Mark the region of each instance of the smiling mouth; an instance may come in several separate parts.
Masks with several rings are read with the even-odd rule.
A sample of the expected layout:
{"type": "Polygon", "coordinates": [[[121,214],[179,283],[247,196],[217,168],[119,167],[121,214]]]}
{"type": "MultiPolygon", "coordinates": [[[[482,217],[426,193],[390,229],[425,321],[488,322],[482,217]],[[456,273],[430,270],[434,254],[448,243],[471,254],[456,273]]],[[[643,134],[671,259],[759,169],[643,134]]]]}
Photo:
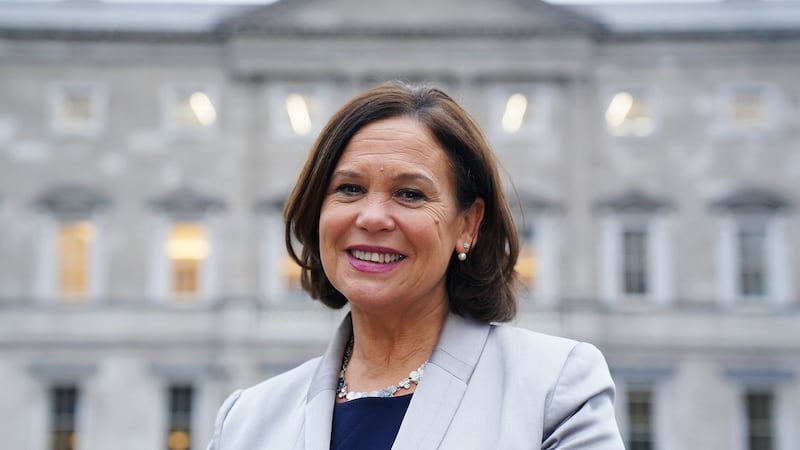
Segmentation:
{"type": "Polygon", "coordinates": [[[382,264],[392,263],[404,259],[405,256],[395,253],[387,253],[371,252],[359,250],[348,250],[350,255],[359,260],[382,264]]]}

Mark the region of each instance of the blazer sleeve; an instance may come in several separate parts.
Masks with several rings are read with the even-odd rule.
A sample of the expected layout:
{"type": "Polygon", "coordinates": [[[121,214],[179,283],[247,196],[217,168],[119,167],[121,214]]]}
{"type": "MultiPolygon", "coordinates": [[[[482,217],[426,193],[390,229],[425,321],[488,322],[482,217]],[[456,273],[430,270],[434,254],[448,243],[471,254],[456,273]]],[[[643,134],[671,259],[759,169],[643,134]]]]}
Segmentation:
{"type": "Polygon", "coordinates": [[[546,404],[542,449],[553,450],[570,450],[575,449],[588,450],[624,450],[624,445],[619,432],[614,413],[615,388],[603,355],[595,346],[585,343],[578,343],[573,347],[562,368],[555,385],[546,404]]]}
{"type": "Polygon", "coordinates": [[[241,395],[242,390],[236,390],[224,401],[219,410],[216,419],[211,440],[207,446],[207,450],[223,450],[220,441],[224,422],[228,414],[241,395]]]}

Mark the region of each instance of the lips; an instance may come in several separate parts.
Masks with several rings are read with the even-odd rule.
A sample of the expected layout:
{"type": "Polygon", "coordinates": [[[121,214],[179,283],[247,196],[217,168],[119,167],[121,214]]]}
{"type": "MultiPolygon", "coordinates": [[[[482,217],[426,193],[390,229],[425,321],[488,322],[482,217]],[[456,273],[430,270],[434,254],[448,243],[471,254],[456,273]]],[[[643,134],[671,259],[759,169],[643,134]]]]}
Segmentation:
{"type": "Polygon", "coordinates": [[[352,257],[358,260],[382,264],[387,264],[395,262],[405,258],[405,256],[398,253],[380,252],[352,249],[348,251],[352,257]]]}

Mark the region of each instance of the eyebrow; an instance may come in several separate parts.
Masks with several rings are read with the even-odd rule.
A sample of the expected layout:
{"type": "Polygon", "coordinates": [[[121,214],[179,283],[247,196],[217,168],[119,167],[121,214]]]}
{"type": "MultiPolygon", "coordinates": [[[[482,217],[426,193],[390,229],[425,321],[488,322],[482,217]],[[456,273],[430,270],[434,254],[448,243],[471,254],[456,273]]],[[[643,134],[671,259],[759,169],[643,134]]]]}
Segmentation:
{"type": "MultiPolygon", "coordinates": [[[[420,181],[435,187],[436,183],[431,178],[421,173],[408,172],[404,172],[392,177],[392,181],[397,182],[405,182],[420,181]]],[[[358,172],[344,169],[346,170],[338,170],[333,173],[330,180],[334,180],[342,178],[347,179],[360,180],[364,177],[358,172]]]]}

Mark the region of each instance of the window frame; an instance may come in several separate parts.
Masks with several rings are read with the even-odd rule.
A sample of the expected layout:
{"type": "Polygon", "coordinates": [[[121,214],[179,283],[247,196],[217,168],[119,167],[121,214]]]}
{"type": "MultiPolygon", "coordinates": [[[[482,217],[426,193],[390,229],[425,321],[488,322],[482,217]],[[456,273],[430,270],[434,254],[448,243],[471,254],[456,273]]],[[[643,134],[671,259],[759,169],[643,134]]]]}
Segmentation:
{"type": "Polygon", "coordinates": [[[280,209],[272,207],[265,207],[259,220],[261,233],[259,253],[260,265],[260,289],[263,300],[267,304],[284,307],[289,306],[311,306],[311,302],[306,302],[308,295],[300,286],[299,276],[297,282],[297,289],[287,283],[284,269],[284,265],[291,261],[285,247],[284,234],[284,225],[280,209]]]}
{"type": "Polygon", "coordinates": [[[491,138],[500,143],[510,143],[537,140],[543,137],[549,132],[553,114],[553,90],[543,82],[507,82],[505,83],[494,83],[488,87],[489,105],[489,124],[488,128],[491,138]],[[527,96],[528,104],[533,103],[534,107],[532,118],[523,121],[520,128],[515,133],[510,133],[503,129],[502,120],[505,113],[508,100],[513,95],[518,93],[527,96]]]}
{"type": "Polygon", "coordinates": [[[220,131],[221,105],[221,96],[220,89],[216,83],[204,81],[183,81],[179,82],[170,82],[162,84],[159,89],[159,111],[160,125],[162,132],[171,137],[182,139],[206,139],[210,137],[216,137],[220,131]],[[175,120],[175,110],[181,107],[181,91],[203,92],[210,102],[214,110],[215,117],[213,123],[206,125],[201,124],[193,125],[182,124],[175,120]]]}
{"type": "Polygon", "coordinates": [[[78,305],[95,303],[105,294],[106,274],[105,229],[105,219],[98,213],[65,217],[52,212],[45,212],[39,220],[39,230],[35,261],[36,265],[34,287],[35,296],[39,301],[61,305],[78,305]],[[94,241],[88,253],[85,270],[87,275],[86,290],[82,294],[72,295],[66,295],[60,291],[58,234],[62,224],[85,222],[92,226],[94,235],[94,241]]]}
{"type": "Polygon", "coordinates": [[[171,306],[198,306],[214,301],[218,295],[217,276],[217,266],[220,255],[219,242],[216,231],[218,225],[214,218],[197,216],[190,217],[172,216],[167,213],[154,218],[152,226],[154,230],[152,234],[150,257],[150,274],[148,278],[148,290],[150,298],[160,303],[167,303],[171,306]],[[198,225],[205,231],[205,235],[208,242],[208,255],[200,265],[198,272],[198,292],[191,294],[181,294],[174,291],[171,277],[173,269],[167,250],[168,241],[172,227],[177,223],[190,223],[198,225]]]}
{"type": "Polygon", "coordinates": [[[56,433],[66,431],[59,427],[58,408],[58,404],[56,396],[58,390],[63,389],[74,390],[73,409],[71,412],[71,426],[72,438],[74,445],[67,447],[69,450],[80,449],[80,421],[82,400],[81,389],[77,383],[71,382],[57,382],[49,385],[47,390],[48,404],[48,448],[55,450],[61,450],[65,448],[57,445],[56,433]]]}
{"type": "Polygon", "coordinates": [[[611,372],[617,388],[616,392],[615,413],[622,437],[626,447],[629,448],[630,437],[629,410],[629,391],[637,389],[648,389],[651,393],[651,424],[652,450],[657,450],[673,448],[671,434],[672,403],[674,396],[670,394],[673,387],[671,381],[674,376],[673,368],[656,366],[650,367],[622,366],[624,367],[612,367],[611,372]]]}
{"type": "Polygon", "coordinates": [[[331,110],[332,94],[333,90],[329,83],[318,81],[287,81],[274,82],[266,89],[267,103],[268,128],[271,136],[278,141],[299,143],[312,142],[322,129],[327,120],[331,110]],[[316,103],[317,111],[311,115],[311,127],[308,133],[301,135],[294,132],[286,112],[286,98],[292,93],[299,93],[300,95],[313,97],[316,103]]]}
{"type": "Polygon", "coordinates": [[[749,450],[749,424],[746,397],[749,392],[768,392],[772,398],[772,450],[789,450],[792,437],[794,423],[793,419],[799,411],[792,403],[793,388],[797,375],[791,370],[768,364],[757,367],[747,367],[737,366],[723,368],[722,375],[729,382],[732,399],[732,403],[735,407],[731,413],[732,427],[733,450],[749,450]]]}
{"type": "Polygon", "coordinates": [[[672,301],[671,270],[671,256],[668,242],[667,221],[664,213],[660,211],[644,212],[611,211],[600,217],[600,237],[598,269],[600,295],[601,301],[608,305],[618,305],[633,306],[639,304],[650,304],[662,307],[672,301]],[[645,293],[629,293],[625,291],[625,258],[623,246],[624,233],[629,227],[643,230],[646,236],[646,267],[643,272],[648,276],[645,282],[647,290],[645,293]]]}
{"type": "Polygon", "coordinates": [[[791,301],[790,282],[789,278],[791,271],[789,253],[787,247],[784,218],[780,214],[773,212],[756,212],[752,213],[736,212],[725,212],[719,216],[717,247],[716,252],[717,289],[719,298],[723,305],[728,306],[764,308],[765,307],[783,307],[791,301]],[[738,237],[743,227],[762,227],[765,234],[765,256],[764,295],[746,295],[741,290],[740,256],[738,250],[738,237]]]}
{"type": "Polygon", "coordinates": [[[715,115],[714,126],[722,135],[735,136],[757,135],[773,131],[780,127],[780,119],[781,109],[780,98],[777,87],[773,84],[766,82],[755,81],[751,82],[735,82],[723,84],[716,88],[715,99],[715,115]],[[738,123],[732,113],[736,94],[738,89],[761,91],[761,96],[764,118],[763,122],[759,125],[748,126],[738,123]]]}
{"type": "Polygon", "coordinates": [[[71,81],[60,81],[49,84],[46,89],[47,107],[47,117],[48,129],[53,135],[63,137],[72,137],[95,138],[100,136],[104,133],[108,121],[109,105],[109,89],[106,84],[96,81],[85,81],[73,80],[71,81]],[[66,99],[66,89],[79,87],[88,90],[89,98],[90,116],[85,123],[79,124],[72,123],[60,114],[62,104],[66,99]]]}
{"type": "Polygon", "coordinates": [[[165,424],[166,432],[164,436],[166,438],[167,448],[171,449],[169,442],[173,432],[184,431],[188,431],[189,443],[188,448],[197,448],[197,445],[192,445],[196,436],[195,425],[197,413],[198,401],[198,393],[195,383],[187,381],[171,381],[166,385],[165,390],[166,417],[165,424]],[[176,390],[185,390],[189,389],[189,400],[188,417],[177,421],[184,423],[175,424],[174,421],[174,395],[176,390]]]}
{"type": "Polygon", "coordinates": [[[662,102],[660,92],[656,87],[652,86],[636,84],[630,84],[628,85],[620,85],[606,88],[602,96],[602,116],[603,127],[606,131],[607,135],[615,138],[630,139],[642,139],[651,138],[658,135],[661,126],[662,102]],[[645,133],[640,133],[635,130],[636,124],[631,124],[625,125],[624,121],[616,127],[609,123],[608,115],[610,107],[617,95],[627,93],[631,94],[635,99],[640,98],[644,99],[647,116],[651,121],[651,127],[649,131],[645,133]]]}

